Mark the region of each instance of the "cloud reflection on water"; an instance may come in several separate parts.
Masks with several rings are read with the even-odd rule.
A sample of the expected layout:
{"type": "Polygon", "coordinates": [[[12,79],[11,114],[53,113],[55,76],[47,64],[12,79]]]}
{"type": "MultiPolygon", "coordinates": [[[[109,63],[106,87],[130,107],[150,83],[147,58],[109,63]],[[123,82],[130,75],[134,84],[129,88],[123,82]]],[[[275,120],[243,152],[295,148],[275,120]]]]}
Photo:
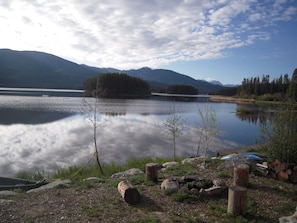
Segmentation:
{"type": "MultiPolygon", "coordinates": [[[[0,125],[0,139],[2,143],[0,151],[0,175],[5,176],[13,176],[17,171],[26,170],[51,172],[69,165],[74,165],[83,164],[91,158],[94,151],[93,142],[93,129],[91,124],[81,115],[76,115],[61,120],[45,124],[31,125],[22,124],[0,125]]],[[[160,129],[156,128],[156,124],[161,122],[160,117],[153,115],[144,115],[128,114],[124,116],[117,116],[108,118],[104,125],[98,129],[98,143],[101,155],[100,158],[103,162],[109,162],[113,161],[120,164],[125,163],[129,157],[160,157],[158,156],[168,157],[173,156],[172,146],[172,142],[165,139],[164,135],[160,133],[160,129]]],[[[176,151],[177,155],[185,155],[187,156],[196,154],[197,142],[197,135],[193,127],[188,126],[187,131],[182,134],[177,140],[176,151]]],[[[218,140],[216,142],[216,148],[236,147],[240,145],[233,142],[218,140]]]]}

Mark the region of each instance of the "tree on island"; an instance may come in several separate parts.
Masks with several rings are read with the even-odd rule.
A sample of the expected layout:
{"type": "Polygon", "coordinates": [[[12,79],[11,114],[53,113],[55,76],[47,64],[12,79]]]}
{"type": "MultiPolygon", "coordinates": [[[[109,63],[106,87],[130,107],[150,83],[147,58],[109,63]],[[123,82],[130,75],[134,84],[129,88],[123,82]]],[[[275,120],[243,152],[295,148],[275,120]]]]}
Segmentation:
{"type": "Polygon", "coordinates": [[[88,78],[84,84],[85,96],[91,97],[112,98],[143,98],[147,97],[151,94],[148,83],[141,79],[136,77],[132,77],[126,74],[114,73],[105,73],[94,77],[88,78]],[[95,89],[97,85],[97,90],[95,89]]]}
{"type": "MultiPolygon", "coordinates": [[[[190,85],[172,85],[168,87],[166,91],[167,94],[173,94],[190,95],[198,95],[199,93],[199,91],[194,87],[190,85]]],[[[166,97],[171,100],[181,100],[192,101],[196,100],[196,98],[184,96],[182,97],[171,96],[166,97]]]]}
{"type": "Polygon", "coordinates": [[[190,85],[172,85],[168,87],[166,93],[171,94],[179,94],[194,95],[198,95],[199,93],[199,91],[194,87],[190,85]]]}

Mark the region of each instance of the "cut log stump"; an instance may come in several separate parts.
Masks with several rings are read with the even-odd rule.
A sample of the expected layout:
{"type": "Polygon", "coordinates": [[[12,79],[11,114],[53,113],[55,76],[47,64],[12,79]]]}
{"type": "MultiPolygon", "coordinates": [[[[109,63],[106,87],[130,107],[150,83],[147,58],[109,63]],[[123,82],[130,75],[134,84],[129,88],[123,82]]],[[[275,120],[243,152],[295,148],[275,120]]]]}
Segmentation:
{"type": "Polygon", "coordinates": [[[248,187],[249,179],[249,166],[246,164],[241,164],[235,167],[234,168],[234,180],[233,185],[243,187],[248,187]]]}
{"type": "Polygon", "coordinates": [[[297,183],[297,172],[292,172],[289,177],[291,182],[293,183],[297,183]]]}
{"type": "Polygon", "coordinates": [[[247,210],[247,189],[246,187],[232,186],[230,186],[228,192],[228,213],[232,215],[232,216],[236,216],[240,215],[244,216],[246,214],[247,210]]]}
{"type": "Polygon", "coordinates": [[[136,187],[135,187],[128,181],[121,181],[118,185],[118,190],[121,196],[125,201],[126,202],[131,205],[138,204],[140,201],[140,195],[136,187]]]}
{"type": "Polygon", "coordinates": [[[147,163],[146,166],[146,180],[151,181],[157,182],[158,180],[158,168],[159,164],[157,163],[147,163]]]}

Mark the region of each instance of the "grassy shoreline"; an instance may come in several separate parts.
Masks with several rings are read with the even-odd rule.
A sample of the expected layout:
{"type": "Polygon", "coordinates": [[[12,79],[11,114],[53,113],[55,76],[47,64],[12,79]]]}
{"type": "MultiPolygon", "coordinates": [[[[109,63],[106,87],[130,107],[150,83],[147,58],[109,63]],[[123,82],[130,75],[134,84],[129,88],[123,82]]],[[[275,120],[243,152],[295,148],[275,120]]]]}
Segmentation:
{"type": "MultiPolygon", "coordinates": [[[[173,157],[162,157],[158,158],[144,157],[132,157],[123,165],[117,164],[114,162],[106,163],[102,163],[102,167],[106,176],[104,176],[99,173],[97,164],[92,164],[84,166],[85,165],[76,165],[70,166],[66,168],[61,168],[55,171],[52,175],[50,179],[65,179],[70,178],[74,180],[80,180],[84,178],[93,177],[109,178],[112,174],[124,171],[133,168],[137,168],[145,172],[145,165],[148,163],[158,163],[162,164],[162,163],[174,161],[173,157]]],[[[248,152],[261,150],[261,144],[255,144],[255,145],[236,148],[225,149],[218,152],[218,156],[222,156],[234,153],[248,152]]],[[[30,172],[23,170],[16,174],[16,177],[19,178],[33,180],[41,180],[45,178],[40,171],[35,172],[30,172]]],[[[176,157],[176,161],[179,162],[189,157],[176,157]]]]}
{"type": "MultiPolygon", "coordinates": [[[[220,222],[224,223],[235,222],[241,223],[254,222],[277,222],[279,217],[293,214],[295,209],[297,200],[296,185],[260,176],[256,172],[252,172],[249,176],[249,180],[247,206],[247,216],[232,217],[227,212],[228,200],[227,191],[220,195],[213,197],[208,197],[194,196],[190,194],[186,194],[182,191],[176,193],[170,196],[161,191],[160,186],[163,179],[174,177],[196,175],[201,179],[220,179],[226,182],[227,185],[231,185],[233,181],[233,171],[218,171],[217,167],[222,161],[218,159],[214,160],[208,159],[206,168],[200,168],[198,163],[179,164],[158,173],[159,182],[149,182],[145,180],[145,174],[140,174],[127,179],[138,189],[142,197],[140,204],[132,206],[124,202],[117,190],[118,182],[126,179],[99,178],[101,180],[94,182],[83,181],[84,174],[92,174],[91,169],[85,169],[86,173],[81,173],[74,177],[72,183],[67,187],[59,187],[45,192],[25,194],[21,194],[13,199],[13,205],[6,203],[1,204],[0,217],[8,223],[15,222],[65,222],[137,222],[147,223],[174,222],[220,222]]],[[[153,161],[161,163],[171,160],[171,158],[159,160],[160,159],[138,158],[134,158],[124,168],[129,168],[130,166],[144,168],[146,163],[153,161]]],[[[93,170],[99,173],[98,168],[94,165],[93,170]]],[[[114,170],[117,170],[116,165],[114,170]]]]}

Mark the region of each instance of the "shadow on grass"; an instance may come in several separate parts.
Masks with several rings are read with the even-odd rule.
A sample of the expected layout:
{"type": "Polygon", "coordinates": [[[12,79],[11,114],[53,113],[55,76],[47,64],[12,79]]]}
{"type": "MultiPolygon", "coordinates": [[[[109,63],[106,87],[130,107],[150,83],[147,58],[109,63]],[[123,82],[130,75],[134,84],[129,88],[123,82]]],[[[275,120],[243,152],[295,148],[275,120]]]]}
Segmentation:
{"type": "Polygon", "coordinates": [[[140,203],[132,206],[138,208],[148,211],[146,212],[152,212],[161,211],[162,209],[162,207],[155,202],[155,201],[148,197],[144,195],[141,195],[140,203]]]}

